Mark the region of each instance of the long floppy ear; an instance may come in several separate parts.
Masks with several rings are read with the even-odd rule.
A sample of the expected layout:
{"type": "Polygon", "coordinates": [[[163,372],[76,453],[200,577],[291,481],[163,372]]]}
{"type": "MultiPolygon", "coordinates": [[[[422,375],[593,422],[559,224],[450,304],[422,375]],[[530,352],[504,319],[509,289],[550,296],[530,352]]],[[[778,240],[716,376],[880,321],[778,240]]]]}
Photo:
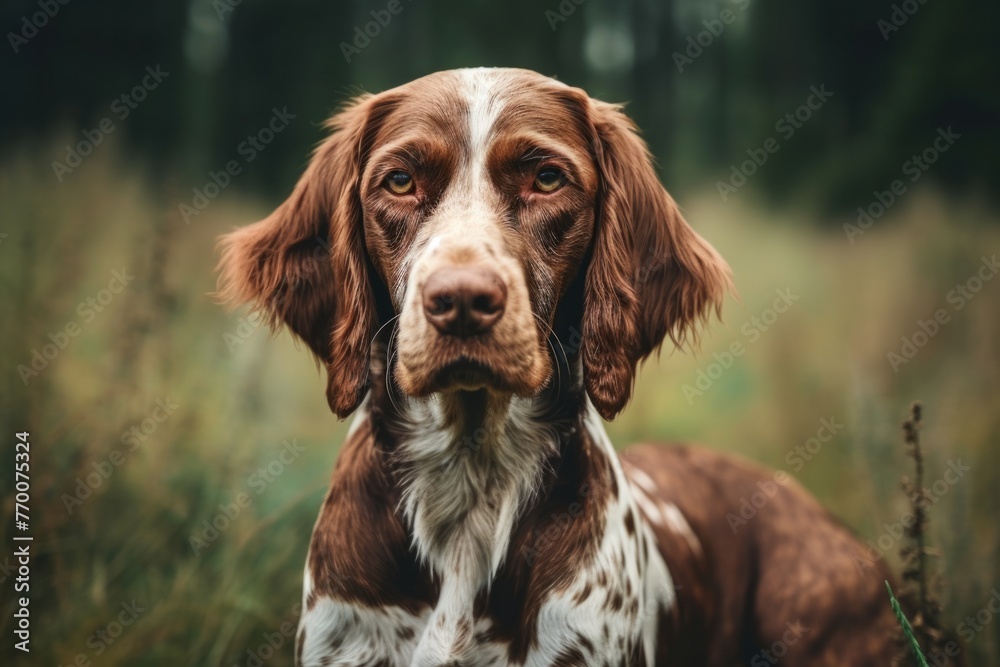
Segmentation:
{"type": "Polygon", "coordinates": [[[585,383],[593,404],[604,418],[613,419],[630,399],[638,363],[658,348],[667,335],[677,347],[697,342],[698,330],[713,310],[719,316],[723,298],[731,286],[731,271],[720,255],[685,222],[673,200],[660,184],[644,141],[637,136],[634,124],[622,112],[619,106],[593,101],[590,106],[595,135],[595,149],[600,175],[596,229],[589,269],[586,278],[582,346],[585,383]]]}
{"type": "Polygon", "coordinates": [[[374,100],[368,95],[354,101],[326,124],[335,132],[319,146],[290,197],[265,219],[221,237],[218,297],[233,306],[247,302],[265,314],[272,329],[284,324],[307,344],[328,370],[327,396],[330,407],[341,419],[354,412],[367,390],[371,339],[375,332],[377,318],[364,243],[358,185],[364,138],[374,100]]]}

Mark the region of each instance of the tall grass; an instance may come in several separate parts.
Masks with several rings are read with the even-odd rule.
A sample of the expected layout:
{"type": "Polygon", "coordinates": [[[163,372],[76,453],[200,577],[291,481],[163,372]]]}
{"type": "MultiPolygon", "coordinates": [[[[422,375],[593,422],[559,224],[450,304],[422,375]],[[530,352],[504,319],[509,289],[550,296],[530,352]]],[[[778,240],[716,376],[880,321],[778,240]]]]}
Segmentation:
{"type": "MultiPolygon", "coordinates": [[[[61,184],[56,182],[43,151],[6,158],[0,166],[0,195],[4,208],[0,262],[5,318],[0,318],[3,422],[8,434],[28,429],[32,440],[33,650],[29,661],[19,660],[5,640],[0,651],[4,664],[71,664],[81,653],[95,665],[244,665],[294,617],[308,537],[345,428],[326,409],[321,378],[307,352],[282,333],[272,342],[264,329],[221,312],[205,295],[215,287],[213,245],[218,233],[263,217],[274,202],[255,201],[231,186],[188,226],[175,211],[190,191],[170,185],[105,146],[61,184]],[[81,332],[26,386],[16,370],[72,319],[81,332]],[[123,266],[136,278],[88,323],[76,309],[100,292],[123,266]],[[252,501],[198,554],[190,541],[243,493],[252,501]],[[81,504],[66,508],[66,498],[116,450],[125,458],[81,504]],[[96,639],[132,600],[145,610],[110,643],[96,639]],[[293,440],[305,450],[260,489],[261,474],[293,440]],[[157,423],[157,399],[178,406],[157,423]],[[133,426],[145,436],[131,451],[133,426]]],[[[928,471],[960,456],[973,470],[937,502],[935,531],[951,586],[945,592],[946,628],[982,606],[982,593],[1000,582],[997,477],[1000,425],[999,282],[988,284],[896,374],[885,356],[941,305],[956,282],[971,276],[981,256],[1000,248],[996,215],[972,204],[945,201],[926,191],[911,193],[852,246],[838,226],[758,208],[749,202],[722,204],[711,194],[682,196],[688,218],[733,264],[743,304],[728,303],[724,324],[708,332],[700,356],[665,354],[642,371],[631,408],[609,428],[616,444],[644,439],[693,440],[748,456],[791,472],[866,538],[875,538],[906,509],[893,491],[903,455],[894,444],[895,418],[910,397],[919,395],[938,417],[926,432],[940,447],[929,453],[928,471]],[[747,348],[703,394],[689,403],[682,389],[736,340],[747,348]],[[785,458],[815,435],[821,419],[832,417],[845,427],[797,471],[785,458]],[[786,287],[801,297],[752,343],[740,328],[764,311],[786,287]]],[[[997,655],[998,623],[968,647],[969,664],[985,664],[997,655]]],[[[0,544],[11,545],[12,475],[4,474],[0,544]]],[[[291,665],[292,645],[285,639],[264,665],[291,665]]],[[[11,637],[11,606],[0,617],[0,635],[11,637]]]]}

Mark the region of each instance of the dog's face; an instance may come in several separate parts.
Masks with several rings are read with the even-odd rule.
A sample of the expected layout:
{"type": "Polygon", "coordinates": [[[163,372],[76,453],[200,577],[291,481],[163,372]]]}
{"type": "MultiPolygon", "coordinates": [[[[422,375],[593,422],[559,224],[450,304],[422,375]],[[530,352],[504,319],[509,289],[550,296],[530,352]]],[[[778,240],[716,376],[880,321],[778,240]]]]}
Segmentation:
{"type": "Polygon", "coordinates": [[[575,325],[584,369],[586,389],[604,417],[613,417],[628,401],[637,363],[670,335],[679,345],[720,300],[729,283],[728,268],[711,248],[688,227],[655,176],[643,145],[617,107],[592,100],[581,91],[526,70],[474,70],[441,72],[375,96],[362,97],[332,119],[333,135],[320,147],[292,196],[268,219],[223,238],[222,294],[235,301],[253,301],[304,339],[329,367],[328,400],[339,417],[351,413],[366,392],[372,336],[393,317],[396,328],[389,369],[402,392],[414,396],[481,389],[504,394],[533,395],[552,377],[556,343],[550,344],[553,322],[572,285],[583,285],[575,325]],[[393,313],[376,307],[377,294],[387,294],[393,313]]]}
{"type": "Polygon", "coordinates": [[[360,186],[367,250],[388,289],[399,317],[394,374],[403,392],[419,396],[436,391],[484,389],[529,394],[537,392],[552,372],[547,338],[557,303],[577,270],[592,237],[597,180],[587,129],[570,89],[528,73],[490,73],[463,70],[425,78],[394,92],[373,139],[360,186]]]}

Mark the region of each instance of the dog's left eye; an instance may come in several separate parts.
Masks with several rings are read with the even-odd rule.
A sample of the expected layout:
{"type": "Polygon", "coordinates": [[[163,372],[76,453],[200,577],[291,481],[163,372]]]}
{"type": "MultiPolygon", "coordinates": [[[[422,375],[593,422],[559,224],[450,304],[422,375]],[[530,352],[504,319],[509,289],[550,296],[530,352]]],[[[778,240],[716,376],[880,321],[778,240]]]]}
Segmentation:
{"type": "Polygon", "coordinates": [[[414,185],[413,180],[410,174],[404,171],[396,170],[389,173],[386,179],[386,185],[394,194],[406,194],[412,191],[414,185]]]}
{"type": "Polygon", "coordinates": [[[540,191],[547,193],[552,192],[560,188],[565,182],[565,177],[562,171],[558,169],[550,167],[542,168],[537,174],[533,185],[540,191]]]}

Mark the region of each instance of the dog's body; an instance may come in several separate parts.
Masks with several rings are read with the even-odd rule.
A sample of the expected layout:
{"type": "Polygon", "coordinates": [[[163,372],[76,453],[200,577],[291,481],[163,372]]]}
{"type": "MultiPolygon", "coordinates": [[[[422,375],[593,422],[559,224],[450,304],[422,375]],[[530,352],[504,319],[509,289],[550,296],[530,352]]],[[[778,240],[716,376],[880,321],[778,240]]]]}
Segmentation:
{"type": "Polygon", "coordinates": [[[222,291],[230,300],[254,302],[306,341],[327,367],[329,405],[341,417],[357,412],[315,529],[305,570],[304,605],[297,646],[299,664],[340,666],[689,665],[886,665],[895,651],[893,620],[882,593],[882,573],[861,577],[855,563],[865,562],[861,546],[794,483],[776,484],[769,473],[731,458],[686,448],[641,447],[619,458],[601,426],[628,402],[636,365],[668,336],[681,345],[730,285],[728,267],[687,225],[655,177],[642,144],[618,109],[537,74],[518,70],[462,70],[436,74],[377,96],[362,98],[333,120],[336,132],[320,149],[292,197],[268,219],[225,238],[222,291]],[[743,500],[766,488],[768,504],[744,524],[731,522],[743,500]]]}

